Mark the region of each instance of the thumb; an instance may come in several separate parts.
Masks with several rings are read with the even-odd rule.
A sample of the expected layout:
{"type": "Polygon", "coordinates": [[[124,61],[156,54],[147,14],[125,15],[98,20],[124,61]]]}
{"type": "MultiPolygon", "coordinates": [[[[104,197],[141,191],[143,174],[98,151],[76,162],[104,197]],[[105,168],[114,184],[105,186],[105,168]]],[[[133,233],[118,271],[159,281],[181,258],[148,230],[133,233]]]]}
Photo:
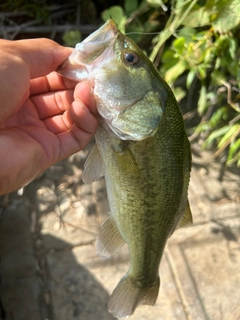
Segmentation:
{"type": "Polygon", "coordinates": [[[49,39],[31,39],[29,40],[20,40],[16,41],[0,40],[0,58],[1,62],[0,67],[0,96],[1,100],[0,109],[0,121],[2,121],[8,117],[12,113],[19,109],[24,102],[29,97],[30,79],[44,76],[55,70],[62,62],[68,58],[72,50],[71,48],[66,48],[49,39]]]}
{"type": "Polygon", "coordinates": [[[31,79],[47,75],[51,72],[56,70],[59,65],[65,60],[66,60],[73,50],[70,48],[64,47],[49,39],[40,38],[42,39],[38,39],[20,40],[16,41],[18,53],[19,55],[28,67],[30,76],[31,79]]]}

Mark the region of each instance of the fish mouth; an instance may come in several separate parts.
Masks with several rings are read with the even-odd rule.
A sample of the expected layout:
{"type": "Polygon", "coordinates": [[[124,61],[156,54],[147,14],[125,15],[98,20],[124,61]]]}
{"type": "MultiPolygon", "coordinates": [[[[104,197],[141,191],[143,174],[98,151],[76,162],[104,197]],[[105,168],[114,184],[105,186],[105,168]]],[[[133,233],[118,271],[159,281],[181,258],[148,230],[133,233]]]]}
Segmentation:
{"type": "Polygon", "coordinates": [[[106,23],[101,26],[101,27],[91,34],[84,40],[82,41],[83,43],[90,42],[103,42],[110,39],[114,38],[118,35],[119,31],[114,21],[110,18],[111,19],[108,19],[106,23]]]}
{"type": "Polygon", "coordinates": [[[99,57],[105,52],[105,63],[106,61],[107,49],[112,48],[117,38],[119,31],[115,23],[112,19],[108,19],[106,23],[85,39],[80,43],[78,43],[72,53],[67,60],[62,63],[56,71],[61,75],[69,79],[76,81],[87,80],[88,76],[91,71],[99,61],[99,57]]]}

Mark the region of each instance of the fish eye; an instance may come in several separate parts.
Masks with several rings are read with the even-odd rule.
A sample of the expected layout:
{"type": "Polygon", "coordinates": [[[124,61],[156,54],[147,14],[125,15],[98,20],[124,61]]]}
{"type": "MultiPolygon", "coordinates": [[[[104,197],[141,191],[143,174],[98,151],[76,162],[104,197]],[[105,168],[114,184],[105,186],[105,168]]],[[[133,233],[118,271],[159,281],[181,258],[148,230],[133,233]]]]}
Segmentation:
{"type": "Polygon", "coordinates": [[[123,55],[123,61],[127,64],[132,66],[136,66],[139,62],[139,56],[134,52],[124,52],[123,55]]]}

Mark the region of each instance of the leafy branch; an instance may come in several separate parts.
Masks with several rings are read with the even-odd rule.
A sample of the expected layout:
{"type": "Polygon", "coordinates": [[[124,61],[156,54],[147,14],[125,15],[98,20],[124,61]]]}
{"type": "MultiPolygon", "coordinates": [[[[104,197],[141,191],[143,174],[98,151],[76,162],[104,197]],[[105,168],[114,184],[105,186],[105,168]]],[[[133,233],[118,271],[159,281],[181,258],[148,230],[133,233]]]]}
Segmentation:
{"type": "Polygon", "coordinates": [[[161,73],[172,88],[178,100],[188,96],[190,108],[187,115],[198,115],[200,122],[190,130],[192,133],[191,140],[201,137],[204,139],[203,147],[213,147],[217,150],[214,156],[218,157],[227,152],[226,164],[231,165],[235,162],[240,167],[240,35],[240,4],[239,0],[175,0],[171,1],[153,0],[143,0],[138,6],[138,1],[125,0],[125,7],[114,6],[103,12],[102,17],[105,21],[111,15],[117,18],[118,25],[123,32],[130,33],[136,31],[131,36],[146,50],[150,58],[159,69],[161,73]],[[147,43],[144,33],[158,32],[156,36],[152,37],[150,45],[143,47],[147,43]],[[196,110],[191,105],[196,105],[196,110]],[[190,102],[189,96],[193,97],[190,102]],[[198,87],[196,91],[196,82],[198,87]]]}

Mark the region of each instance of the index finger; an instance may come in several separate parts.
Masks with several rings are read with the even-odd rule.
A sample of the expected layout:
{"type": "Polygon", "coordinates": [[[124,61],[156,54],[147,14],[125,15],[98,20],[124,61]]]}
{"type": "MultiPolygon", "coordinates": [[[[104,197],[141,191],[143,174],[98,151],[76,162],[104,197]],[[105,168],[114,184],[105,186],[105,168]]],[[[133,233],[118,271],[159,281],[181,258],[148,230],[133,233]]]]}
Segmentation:
{"type": "MultiPolygon", "coordinates": [[[[23,104],[29,96],[29,83],[30,79],[46,76],[56,69],[65,60],[66,60],[72,51],[71,48],[62,47],[52,40],[46,39],[14,40],[16,41],[4,40],[0,39],[0,58],[1,62],[0,67],[0,94],[1,98],[0,113],[0,121],[2,121],[8,117],[12,113],[17,111],[23,104]]],[[[41,90],[43,87],[43,82],[41,82],[41,90]]]]}
{"type": "Polygon", "coordinates": [[[64,47],[49,39],[40,38],[38,39],[18,40],[17,45],[18,53],[26,63],[29,69],[30,77],[31,79],[43,76],[48,74],[53,71],[57,69],[57,68],[62,62],[68,58],[72,51],[72,48],[64,47]]]}
{"type": "Polygon", "coordinates": [[[1,50],[7,54],[13,57],[20,57],[22,61],[26,64],[31,79],[39,77],[46,75],[55,70],[65,60],[66,60],[71,53],[73,49],[68,47],[64,47],[60,45],[52,40],[44,38],[40,38],[36,39],[18,40],[13,41],[5,40],[1,40],[1,50]]]}
{"type": "Polygon", "coordinates": [[[46,93],[56,91],[70,89],[74,89],[77,83],[77,82],[64,78],[57,73],[53,72],[49,74],[49,75],[33,79],[30,80],[30,96],[32,96],[46,93]]]}

